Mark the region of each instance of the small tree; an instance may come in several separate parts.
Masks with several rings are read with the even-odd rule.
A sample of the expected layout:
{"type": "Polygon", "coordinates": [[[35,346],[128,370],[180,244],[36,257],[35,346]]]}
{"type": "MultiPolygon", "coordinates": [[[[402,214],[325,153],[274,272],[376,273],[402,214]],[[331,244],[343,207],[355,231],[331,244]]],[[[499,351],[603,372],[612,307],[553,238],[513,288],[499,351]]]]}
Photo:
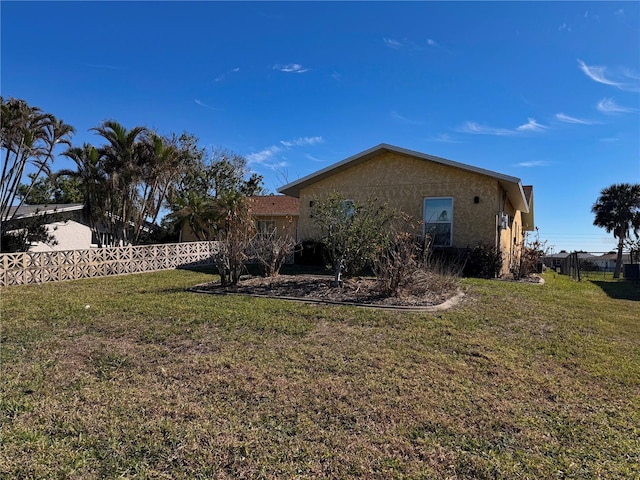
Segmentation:
{"type": "Polygon", "coordinates": [[[595,215],[594,225],[603,228],[609,233],[613,232],[614,237],[618,240],[618,246],[614,278],[619,278],[622,265],[622,253],[625,242],[630,236],[632,231],[637,238],[640,231],[640,184],[621,183],[612,185],[603,189],[600,195],[592,207],[592,211],[595,215]]]}
{"type": "Polygon", "coordinates": [[[219,272],[221,285],[226,286],[237,285],[244,270],[254,231],[253,221],[251,215],[249,199],[239,192],[235,191],[225,194],[215,201],[216,216],[219,220],[217,237],[219,250],[213,259],[219,272]]]}
{"type": "Polygon", "coordinates": [[[323,199],[314,202],[311,213],[313,221],[321,233],[321,239],[326,247],[329,263],[335,273],[334,281],[336,285],[341,284],[343,274],[349,276],[356,274],[372,264],[380,250],[386,247],[389,242],[389,233],[386,228],[396,214],[386,206],[370,201],[359,204],[344,198],[340,193],[333,193],[323,199]]]}

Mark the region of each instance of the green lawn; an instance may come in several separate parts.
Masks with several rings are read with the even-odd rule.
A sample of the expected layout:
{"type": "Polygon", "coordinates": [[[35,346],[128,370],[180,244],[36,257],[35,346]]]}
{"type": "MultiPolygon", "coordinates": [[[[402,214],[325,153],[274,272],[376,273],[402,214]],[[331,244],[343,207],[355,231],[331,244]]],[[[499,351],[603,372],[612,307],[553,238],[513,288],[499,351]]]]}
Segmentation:
{"type": "Polygon", "coordinates": [[[436,314],[381,311],[232,296],[205,296],[186,292],[185,287],[211,280],[210,274],[185,271],[166,272],[0,289],[2,301],[0,431],[0,478],[418,478],[593,479],[640,478],[640,286],[601,280],[578,282],[548,273],[543,286],[465,279],[466,301],[454,309],[436,314]]]}

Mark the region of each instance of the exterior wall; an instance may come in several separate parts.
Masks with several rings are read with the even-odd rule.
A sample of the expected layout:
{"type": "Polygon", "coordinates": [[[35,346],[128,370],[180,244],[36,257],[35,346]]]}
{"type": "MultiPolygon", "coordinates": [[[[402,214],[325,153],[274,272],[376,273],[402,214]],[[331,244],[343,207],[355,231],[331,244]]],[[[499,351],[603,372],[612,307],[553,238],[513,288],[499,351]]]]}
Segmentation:
{"type": "Polygon", "coordinates": [[[257,215],[253,217],[256,222],[261,221],[273,221],[278,236],[288,235],[295,240],[297,238],[298,218],[293,216],[273,215],[257,215]]]}
{"type": "MultiPolygon", "coordinates": [[[[298,218],[293,216],[271,215],[258,215],[254,216],[254,221],[265,220],[274,220],[277,232],[287,232],[293,239],[297,239],[298,218]]],[[[200,241],[195,235],[189,224],[185,222],[181,227],[180,242],[198,242],[200,241]]]]}
{"type": "Polygon", "coordinates": [[[310,202],[324,197],[333,192],[340,192],[345,198],[360,202],[372,200],[402,211],[422,221],[424,197],[453,197],[453,246],[462,248],[483,243],[497,245],[497,214],[501,206],[501,195],[499,183],[495,178],[393,152],[386,152],[381,155],[303,188],[300,192],[299,240],[310,239],[317,235],[310,214],[310,202]],[[474,203],[475,196],[479,197],[479,203],[474,203]]]}
{"type": "Polygon", "coordinates": [[[515,209],[509,201],[505,201],[504,209],[500,210],[509,215],[509,222],[507,228],[498,230],[499,242],[499,246],[503,256],[503,265],[502,274],[508,273],[515,267],[519,260],[524,241],[524,235],[521,211],[515,209]]]}
{"type": "Polygon", "coordinates": [[[37,252],[60,251],[87,249],[91,247],[92,233],[90,227],[72,220],[50,223],[45,226],[50,235],[54,236],[58,243],[54,245],[41,242],[37,242],[31,245],[28,251],[37,252]]]}

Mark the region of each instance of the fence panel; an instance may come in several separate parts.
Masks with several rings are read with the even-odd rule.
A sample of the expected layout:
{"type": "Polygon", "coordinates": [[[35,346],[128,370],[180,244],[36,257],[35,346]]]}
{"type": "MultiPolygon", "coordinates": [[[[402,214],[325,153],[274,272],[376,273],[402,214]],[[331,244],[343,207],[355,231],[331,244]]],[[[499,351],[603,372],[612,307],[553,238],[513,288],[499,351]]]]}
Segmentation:
{"type": "Polygon", "coordinates": [[[190,242],[186,243],[98,248],[93,249],[45,252],[28,252],[0,254],[0,286],[31,284],[135,273],[147,272],[189,266],[200,266],[213,265],[213,257],[218,251],[218,242],[190,242]]]}

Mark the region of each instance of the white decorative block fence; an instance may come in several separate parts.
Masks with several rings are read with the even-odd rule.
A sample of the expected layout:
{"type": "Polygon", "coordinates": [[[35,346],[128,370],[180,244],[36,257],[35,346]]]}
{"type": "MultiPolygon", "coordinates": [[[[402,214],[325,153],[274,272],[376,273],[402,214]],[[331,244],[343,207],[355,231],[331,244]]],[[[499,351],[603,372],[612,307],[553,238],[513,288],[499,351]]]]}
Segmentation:
{"type": "Polygon", "coordinates": [[[200,266],[213,265],[213,258],[218,250],[217,242],[190,242],[184,243],[100,248],[81,250],[42,252],[25,252],[0,255],[0,286],[4,286],[39,283],[155,271],[190,266],[200,266]]]}

